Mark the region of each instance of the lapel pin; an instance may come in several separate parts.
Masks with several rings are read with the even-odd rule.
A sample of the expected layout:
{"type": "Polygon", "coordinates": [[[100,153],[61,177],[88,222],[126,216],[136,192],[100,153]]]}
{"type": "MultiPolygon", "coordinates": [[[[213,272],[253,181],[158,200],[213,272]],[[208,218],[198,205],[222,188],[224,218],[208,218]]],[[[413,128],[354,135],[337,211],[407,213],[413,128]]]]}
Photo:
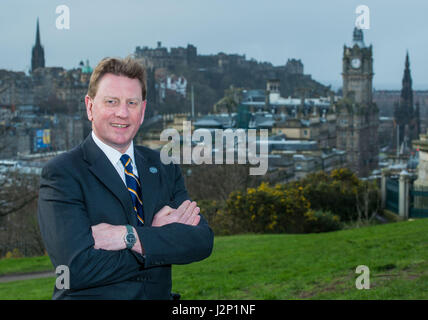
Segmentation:
{"type": "Polygon", "coordinates": [[[149,170],[152,174],[153,172],[153,174],[158,172],[157,168],[155,167],[150,167],[149,170]]]}

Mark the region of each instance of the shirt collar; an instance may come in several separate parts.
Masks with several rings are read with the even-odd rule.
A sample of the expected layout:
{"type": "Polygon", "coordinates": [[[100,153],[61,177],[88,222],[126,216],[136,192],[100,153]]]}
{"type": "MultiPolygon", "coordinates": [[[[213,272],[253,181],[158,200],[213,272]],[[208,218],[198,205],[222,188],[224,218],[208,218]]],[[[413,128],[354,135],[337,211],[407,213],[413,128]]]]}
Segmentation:
{"type": "MultiPolygon", "coordinates": [[[[119,162],[122,155],[122,153],[101,141],[96,135],[93,130],[92,133],[92,137],[94,141],[97,145],[102,150],[113,165],[115,165],[119,162]]],[[[133,141],[131,141],[131,143],[125,153],[126,154],[130,157],[132,162],[130,163],[135,163],[134,154],[133,141]]]]}

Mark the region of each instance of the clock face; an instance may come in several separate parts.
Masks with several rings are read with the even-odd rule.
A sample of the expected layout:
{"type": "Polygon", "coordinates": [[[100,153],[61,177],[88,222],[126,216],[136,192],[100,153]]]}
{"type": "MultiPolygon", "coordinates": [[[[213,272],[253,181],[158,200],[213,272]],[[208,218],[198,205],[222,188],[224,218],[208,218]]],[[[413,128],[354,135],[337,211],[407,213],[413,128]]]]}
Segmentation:
{"type": "Polygon", "coordinates": [[[353,58],[351,61],[351,65],[354,69],[358,69],[361,65],[361,60],[358,58],[353,58]]]}

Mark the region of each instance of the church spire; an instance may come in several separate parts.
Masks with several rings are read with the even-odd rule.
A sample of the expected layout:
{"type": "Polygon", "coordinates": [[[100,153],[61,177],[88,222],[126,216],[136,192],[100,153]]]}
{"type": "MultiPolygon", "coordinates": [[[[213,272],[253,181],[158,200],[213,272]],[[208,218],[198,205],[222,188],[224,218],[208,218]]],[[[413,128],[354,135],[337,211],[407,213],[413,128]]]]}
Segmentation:
{"type": "Polygon", "coordinates": [[[40,37],[39,20],[37,17],[36,35],[35,44],[32,49],[31,70],[31,72],[38,68],[45,68],[44,50],[41,44],[40,37]]]}
{"type": "Polygon", "coordinates": [[[39,18],[37,18],[36,36],[36,39],[35,46],[40,46],[41,44],[40,38],[39,23],[39,18]]]}
{"type": "Polygon", "coordinates": [[[406,53],[405,68],[408,69],[409,69],[410,64],[409,61],[409,56],[408,51],[407,49],[406,53]]]}

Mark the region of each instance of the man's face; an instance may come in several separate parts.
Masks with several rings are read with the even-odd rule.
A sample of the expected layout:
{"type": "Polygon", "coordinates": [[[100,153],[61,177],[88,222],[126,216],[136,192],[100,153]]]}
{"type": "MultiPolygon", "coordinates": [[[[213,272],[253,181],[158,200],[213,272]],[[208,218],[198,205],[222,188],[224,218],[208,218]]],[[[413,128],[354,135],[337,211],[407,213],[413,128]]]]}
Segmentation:
{"type": "Polygon", "coordinates": [[[119,76],[107,73],[99,81],[96,95],[93,99],[86,95],[85,100],[88,118],[92,123],[92,128],[97,137],[105,143],[122,153],[126,151],[137,132],[144,119],[144,114],[146,105],[146,101],[142,101],[142,88],[138,79],[132,79],[125,76],[119,76]]]}

